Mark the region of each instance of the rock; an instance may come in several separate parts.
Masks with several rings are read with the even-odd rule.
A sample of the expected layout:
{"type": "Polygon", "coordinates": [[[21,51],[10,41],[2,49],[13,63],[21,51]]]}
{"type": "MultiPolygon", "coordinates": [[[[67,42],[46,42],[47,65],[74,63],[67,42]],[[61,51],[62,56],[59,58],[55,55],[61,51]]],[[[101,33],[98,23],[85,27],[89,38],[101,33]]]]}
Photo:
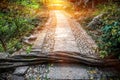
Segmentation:
{"type": "Polygon", "coordinates": [[[33,43],[32,43],[27,40],[23,40],[23,42],[27,45],[33,45],[33,43]]]}
{"type": "Polygon", "coordinates": [[[24,80],[26,79],[22,76],[13,75],[11,80],[24,80]]]}
{"type": "Polygon", "coordinates": [[[0,52],[0,58],[5,58],[9,56],[9,54],[8,53],[4,53],[0,52]]]}
{"type": "Polygon", "coordinates": [[[31,52],[42,52],[42,50],[38,48],[32,48],[31,52]]]}
{"type": "Polygon", "coordinates": [[[24,40],[28,40],[30,38],[25,36],[23,39],[24,40]]]}
{"type": "Polygon", "coordinates": [[[24,37],[23,40],[24,42],[29,41],[33,41],[37,39],[37,36],[33,35],[28,36],[30,37],[24,37]]]}
{"type": "Polygon", "coordinates": [[[16,75],[22,76],[25,75],[29,67],[30,66],[23,66],[25,67],[20,67],[16,68],[13,74],[16,75]]]}
{"type": "Polygon", "coordinates": [[[31,41],[33,41],[37,39],[38,38],[34,35],[30,35],[32,36],[29,36],[28,40],[31,41]]]}
{"type": "Polygon", "coordinates": [[[103,15],[104,14],[101,14],[93,18],[93,20],[88,24],[87,28],[90,29],[94,29],[98,26],[97,25],[103,24],[102,23],[100,20],[103,15]]]}

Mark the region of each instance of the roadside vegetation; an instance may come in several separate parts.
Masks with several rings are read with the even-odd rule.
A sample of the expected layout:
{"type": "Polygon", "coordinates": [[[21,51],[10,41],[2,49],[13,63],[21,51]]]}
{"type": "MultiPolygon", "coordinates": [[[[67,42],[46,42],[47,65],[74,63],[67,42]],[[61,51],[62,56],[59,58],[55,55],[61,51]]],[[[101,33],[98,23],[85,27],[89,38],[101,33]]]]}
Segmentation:
{"type": "Polygon", "coordinates": [[[101,57],[104,58],[119,58],[120,60],[120,46],[119,48],[120,42],[120,8],[118,3],[113,2],[109,2],[109,3],[100,4],[95,7],[94,9],[92,8],[90,8],[82,9],[81,12],[75,12],[77,13],[73,16],[79,21],[77,22],[80,22],[82,26],[85,26],[82,28],[86,29],[86,30],[92,37],[96,42],[98,45],[98,49],[99,47],[98,52],[99,52],[101,57]]]}
{"type": "Polygon", "coordinates": [[[43,13],[42,7],[44,7],[42,3],[42,2],[39,1],[41,0],[4,0],[0,1],[0,52],[5,52],[14,53],[12,52],[17,51],[21,49],[24,45],[22,41],[22,38],[25,36],[30,35],[30,32],[31,34],[34,28],[35,30],[35,27],[40,26],[41,26],[43,22],[46,17],[45,16],[43,17],[41,13],[43,13]],[[40,23],[41,21],[41,25],[40,23]]]}
{"type": "Polygon", "coordinates": [[[99,31],[97,37],[98,35],[98,39],[96,40],[98,44],[101,56],[101,57],[110,56],[108,55],[113,55],[119,58],[120,60],[120,46],[119,48],[120,42],[120,8],[117,4],[109,3],[110,4],[105,4],[102,6],[103,5],[98,6],[98,10],[94,13],[101,13],[102,15],[99,20],[100,20],[101,24],[100,25],[96,25],[96,28],[95,26],[94,30],[98,29],[99,31]]]}

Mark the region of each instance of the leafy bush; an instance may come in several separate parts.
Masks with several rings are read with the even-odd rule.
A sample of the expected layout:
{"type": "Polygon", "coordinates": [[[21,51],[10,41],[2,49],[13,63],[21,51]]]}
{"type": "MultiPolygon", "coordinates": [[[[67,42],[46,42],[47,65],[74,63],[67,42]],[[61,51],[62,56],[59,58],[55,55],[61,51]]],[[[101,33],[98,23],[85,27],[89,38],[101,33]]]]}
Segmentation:
{"type": "Polygon", "coordinates": [[[99,35],[98,43],[100,51],[101,57],[104,57],[110,55],[116,55],[118,58],[120,55],[120,45],[119,47],[120,43],[120,8],[115,4],[109,4],[108,6],[107,4],[106,8],[104,4],[102,12],[105,13],[102,18],[102,20],[101,18],[102,24],[97,28],[100,28],[101,32],[101,35],[99,35]]]}
{"type": "Polygon", "coordinates": [[[0,19],[1,23],[0,24],[0,41],[3,43],[1,44],[5,47],[3,47],[6,52],[7,48],[7,42],[11,41],[9,40],[16,38],[14,39],[19,39],[23,36],[25,35],[33,29],[34,27],[35,26],[31,25],[30,21],[29,23],[30,20],[23,17],[17,17],[19,16],[13,17],[12,17],[8,15],[3,14],[3,15],[0,19]]]}
{"type": "Polygon", "coordinates": [[[117,4],[115,4],[111,2],[107,3],[101,4],[98,5],[94,14],[96,16],[102,13],[111,12],[117,11],[115,10],[118,8],[117,4]]]}
{"type": "MultiPolygon", "coordinates": [[[[118,6],[119,5],[111,2],[110,3],[100,4],[92,15],[93,15],[92,18],[96,18],[94,17],[102,14],[102,16],[95,21],[100,21],[101,24],[97,25],[98,24],[92,25],[92,26],[88,28],[89,27],[85,28],[89,31],[88,32],[93,38],[97,42],[99,49],[100,56],[103,58],[107,56],[111,56],[112,55],[118,57],[116,58],[120,58],[120,45],[119,47],[120,43],[120,7],[118,6]],[[92,28],[95,27],[94,29],[92,28]]],[[[91,17],[88,16],[84,21],[85,23],[86,24],[90,22],[91,22],[91,17]]]]}
{"type": "Polygon", "coordinates": [[[119,47],[120,43],[120,23],[118,22],[114,22],[110,24],[106,24],[103,28],[102,26],[102,34],[100,38],[99,39],[99,44],[100,50],[104,51],[105,52],[103,55],[103,52],[99,52],[101,53],[101,56],[106,56],[111,54],[115,54],[115,53],[119,54],[119,57],[120,55],[119,52],[120,54],[120,45],[119,47]]]}
{"type": "Polygon", "coordinates": [[[22,48],[22,43],[20,42],[21,38],[27,34],[35,27],[36,21],[32,21],[36,19],[36,17],[32,15],[34,14],[30,14],[32,8],[32,11],[38,9],[39,9],[40,5],[38,0],[3,0],[2,2],[1,0],[0,7],[0,51],[9,51],[11,53],[22,48]]]}

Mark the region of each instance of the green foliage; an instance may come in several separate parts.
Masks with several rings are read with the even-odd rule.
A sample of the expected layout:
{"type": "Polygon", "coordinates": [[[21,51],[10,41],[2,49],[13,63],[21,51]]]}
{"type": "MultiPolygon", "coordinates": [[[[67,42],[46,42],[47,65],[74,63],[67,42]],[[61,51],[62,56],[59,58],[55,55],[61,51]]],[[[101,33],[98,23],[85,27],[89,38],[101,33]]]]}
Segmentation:
{"type": "Polygon", "coordinates": [[[120,11],[119,7],[116,6],[118,5],[112,4],[109,5],[105,7],[105,6],[104,4],[103,8],[104,6],[103,11],[104,12],[106,13],[103,15],[102,20],[101,18],[102,24],[100,26],[101,31],[101,35],[99,36],[98,43],[100,49],[101,57],[104,57],[110,55],[117,55],[117,57],[120,56],[120,45],[119,47],[120,43],[120,11]]]}
{"type": "Polygon", "coordinates": [[[32,46],[28,46],[26,50],[26,53],[29,54],[31,52],[32,46]]]}
{"type": "MultiPolygon", "coordinates": [[[[105,50],[108,56],[108,54],[111,54],[116,53],[120,53],[119,49],[120,50],[119,44],[120,46],[120,22],[118,22],[114,20],[115,21],[111,23],[109,20],[101,29],[102,30],[102,34],[99,39],[100,39],[99,44],[99,46],[101,50],[105,50]]],[[[105,55],[106,57],[106,54],[105,55]]]]}
{"type": "Polygon", "coordinates": [[[100,55],[101,53],[100,57],[104,58],[105,56],[109,56],[108,55],[107,51],[100,51],[100,55]]]}
{"type": "Polygon", "coordinates": [[[99,4],[97,7],[97,9],[94,14],[94,15],[98,15],[102,13],[111,12],[109,13],[116,11],[117,7],[118,8],[117,4],[115,4],[111,2],[103,4],[99,4]]]}
{"type": "Polygon", "coordinates": [[[32,31],[35,26],[36,21],[32,22],[35,18],[35,16],[32,16],[36,14],[30,12],[34,12],[37,9],[39,9],[41,5],[39,1],[40,0],[3,0],[2,2],[1,0],[0,7],[0,51],[9,51],[9,53],[11,53],[22,48],[22,43],[20,42],[22,37],[26,35],[30,32],[32,31]]]}
{"type": "Polygon", "coordinates": [[[43,4],[39,1],[41,0],[5,0],[7,3],[7,1],[11,3],[16,3],[27,7],[34,8],[38,8],[43,4]]]}
{"type": "MultiPolygon", "coordinates": [[[[118,6],[119,5],[111,2],[109,3],[107,3],[98,5],[97,10],[95,10],[95,12],[93,14],[92,19],[95,16],[101,15],[102,13],[102,16],[95,21],[100,21],[100,24],[98,25],[96,24],[91,26],[93,27],[89,28],[91,29],[87,29],[90,35],[92,35],[92,36],[96,41],[98,45],[99,49],[100,56],[103,58],[110,55],[113,55],[120,59],[120,45],[119,47],[120,43],[120,7],[118,6]],[[93,29],[90,28],[95,27],[94,29],[93,29]]],[[[90,22],[91,21],[91,17],[89,17],[84,20],[86,24],[90,22]]]]}
{"type": "Polygon", "coordinates": [[[2,51],[3,53],[4,50],[2,45],[0,43],[0,51],[2,51]]]}
{"type": "Polygon", "coordinates": [[[19,42],[17,39],[21,39],[21,37],[25,35],[31,31],[34,27],[30,22],[30,19],[27,19],[23,17],[17,17],[19,16],[13,17],[12,17],[8,15],[5,15],[5,14],[1,17],[3,18],[0,18],[1,23],[0,24],[0,36],[1,40],[5,43],[6,47],[7,48],[11,46],[9,46],[10,44],[13,45],[15,44],[12,44],[11,40],[13,40],[17,41],[16,44],[19,42]]]}

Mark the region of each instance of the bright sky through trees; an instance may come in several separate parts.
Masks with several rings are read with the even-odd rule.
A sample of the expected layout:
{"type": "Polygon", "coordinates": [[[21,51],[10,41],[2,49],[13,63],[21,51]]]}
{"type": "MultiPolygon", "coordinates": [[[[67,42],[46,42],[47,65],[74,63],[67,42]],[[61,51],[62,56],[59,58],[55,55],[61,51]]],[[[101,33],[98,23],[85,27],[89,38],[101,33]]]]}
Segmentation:
{"type": "Polygon", "coordinates": [[[50,10],[51,8],[54,9],[54,8],[57,9],[63,9],[63,7],[68,6],[69,2],[68,4],[67,0],[47,0],[43,2],[49,7],[50,10]]]}

